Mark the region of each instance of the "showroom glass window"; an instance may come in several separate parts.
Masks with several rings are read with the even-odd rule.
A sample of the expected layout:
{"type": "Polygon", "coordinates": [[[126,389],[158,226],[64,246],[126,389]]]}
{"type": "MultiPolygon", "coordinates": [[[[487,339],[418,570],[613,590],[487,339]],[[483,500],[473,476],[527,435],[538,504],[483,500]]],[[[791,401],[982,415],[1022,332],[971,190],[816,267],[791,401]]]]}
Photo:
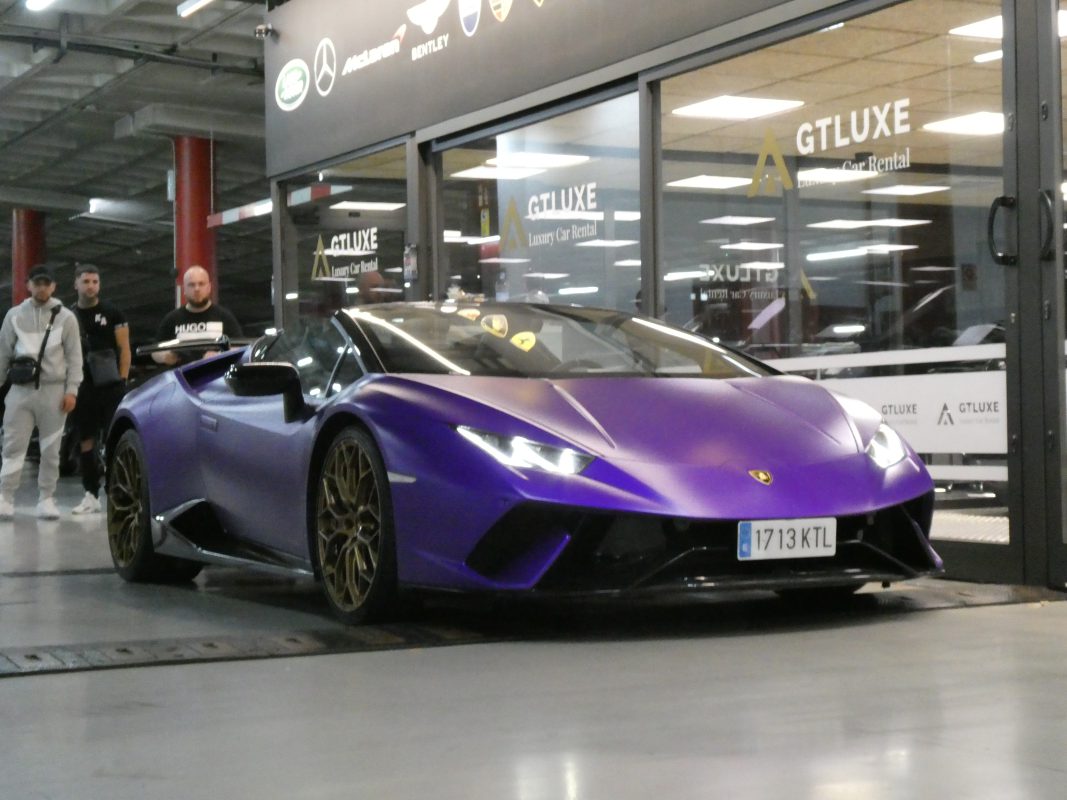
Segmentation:
{"type": "MultiPolygon", "coordinates": [[[[835,388],[871,403],[925,455],[938,484],[942,505],[1003,507],[1007,476],[1004,347],[1005,275],[986,249],[985,220],[991,201],[1002,192],[1003,113],[999,3],[914,0],[662,81],[662,294],[667,318],[771,361],[779,368],[837,382],[835,388]]],[[[993,513],[1006,534],[1006,513],[993,513]]]]}
{"type": "Polygon", "coordinates": [[[304,320],[328,316],[340,308],[360,303],[405,299],[404,252],[406,241],[407,202],[405,148],[395,147],[378,153],[332,166],[285,183],[284,188],[287,203],[283,259],[287,265],[295,265],[296,289],[288,288],[283,301],[298,309],[297,318],[304,320]]]}
{"type": "Polygon", "coordinates": [[[638,149],[638,106],[636,94],[630,94],[446,150],[443,154],[444,242],[441,284],[451,296],[482,296],[495,300],[524,299],[555,303],[578,303],[633,310],[640,285],[640,236],[638,149]]]}

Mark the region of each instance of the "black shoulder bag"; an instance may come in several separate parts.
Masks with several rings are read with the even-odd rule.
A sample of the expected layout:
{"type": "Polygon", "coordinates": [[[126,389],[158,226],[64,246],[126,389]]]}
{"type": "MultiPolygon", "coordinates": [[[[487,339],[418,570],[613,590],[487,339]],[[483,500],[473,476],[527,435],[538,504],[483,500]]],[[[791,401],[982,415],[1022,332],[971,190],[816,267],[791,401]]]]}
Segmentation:
{"type": "Polygon", "coordinates": [[[40,389],[41,365],[48,339],[53,327],[55,319],[62,307],[58,305],[52,309],[51,316],[45,331],[37,358],[29,356],[19,356],[12,359],[9,365],[7,376],[7,381],[14,385],[21,385],[33,383],[35,389],[40,389]]]}

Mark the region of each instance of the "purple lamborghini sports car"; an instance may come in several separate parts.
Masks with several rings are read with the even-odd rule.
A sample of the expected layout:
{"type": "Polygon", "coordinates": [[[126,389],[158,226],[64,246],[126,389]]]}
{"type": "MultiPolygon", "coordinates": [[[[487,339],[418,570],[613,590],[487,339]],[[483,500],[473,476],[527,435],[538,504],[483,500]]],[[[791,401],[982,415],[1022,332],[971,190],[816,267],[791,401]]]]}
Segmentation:
{"type": "Polygon", "coordinates": [[[206,563],[252,566],[319,577],[332,610],[350,624],[382,617],[402,589],[486,591],[539,595],[673,589],[751,588],[845,594],[869,581],[888,582],[939,572],[943,565],[928,540],[933,504],[932,481],[917,455],[870,407],[800,378],[784,376],[742,354],[661,322],[611,310],[548,305],[443,302],[361,306],[161,375],[128,395],[117,413],[108,437],[108,537],[116,569],[127,581],[188,580],[206,563]]]}

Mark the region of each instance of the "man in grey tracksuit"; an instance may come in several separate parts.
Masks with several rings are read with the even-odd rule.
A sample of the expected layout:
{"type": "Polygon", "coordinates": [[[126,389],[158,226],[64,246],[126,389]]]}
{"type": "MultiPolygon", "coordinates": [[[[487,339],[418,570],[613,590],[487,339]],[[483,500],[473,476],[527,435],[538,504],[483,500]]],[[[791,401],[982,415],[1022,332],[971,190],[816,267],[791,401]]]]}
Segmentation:
{"type": "Polygon", "coordinates": [[[54,276],[46,266],[38,265],[31,270],[27,284],[30,297],[7,312],[0,329],[0,376],[6,376],[12,359],[17,356],[37,357],[54,307],[59,307],[41,362],[39,388],[33,382],[11,386],[7,396],[3,424],[2,462],[0,466],[0,520],[12,520],[14,496],[20,482],[27,449],[34,426],[38,428],[40,449],[38,480],[39,497],[36,513],[41,519],[58,519],[60,513],[53,498],[59,475],[59,455],[65,419],[75,406],[78,389],[82,379],[82,356],[79,327],[76,316],[52,296],[56,287],[54,276]]]}

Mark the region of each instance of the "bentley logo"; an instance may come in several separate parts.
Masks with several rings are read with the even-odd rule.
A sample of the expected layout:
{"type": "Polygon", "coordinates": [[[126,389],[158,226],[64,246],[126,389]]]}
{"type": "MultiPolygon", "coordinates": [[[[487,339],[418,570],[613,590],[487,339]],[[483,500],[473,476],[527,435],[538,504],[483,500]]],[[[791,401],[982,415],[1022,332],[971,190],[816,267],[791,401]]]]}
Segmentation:
{"type": "Polygon", "coordinates": [[[337,60],[335,48],[331,39],[325,38],[320,41],[316,51],[314,61],[314,80],[316,89],[320,95],[324,97],[328,95],[332,89],[336,75],[337,65],[337,60]]]}
{"type": "Polygon", "coordinates": [[[754,469],[748,471],[748,474],[756,480],[765,485],[770,485],[773,480],[773,476],[769,471],[754,469]]]}

